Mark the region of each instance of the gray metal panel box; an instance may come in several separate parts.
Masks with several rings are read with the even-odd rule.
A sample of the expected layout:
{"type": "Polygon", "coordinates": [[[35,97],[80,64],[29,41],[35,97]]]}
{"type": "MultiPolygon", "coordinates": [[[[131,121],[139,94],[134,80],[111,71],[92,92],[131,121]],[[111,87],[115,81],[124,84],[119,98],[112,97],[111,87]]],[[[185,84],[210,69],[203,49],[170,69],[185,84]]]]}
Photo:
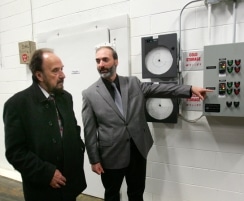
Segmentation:
{"type": "Polygon", "coordinates": [[[213,116],[221,116],[244,117],[244,52],[244,43],[234,43],[230,44],[226,44],[206,46],[204,48],[204,87],[215,90],[208,94],[203,104],[203,114],[206,116],[210,115],[213,116]]]}

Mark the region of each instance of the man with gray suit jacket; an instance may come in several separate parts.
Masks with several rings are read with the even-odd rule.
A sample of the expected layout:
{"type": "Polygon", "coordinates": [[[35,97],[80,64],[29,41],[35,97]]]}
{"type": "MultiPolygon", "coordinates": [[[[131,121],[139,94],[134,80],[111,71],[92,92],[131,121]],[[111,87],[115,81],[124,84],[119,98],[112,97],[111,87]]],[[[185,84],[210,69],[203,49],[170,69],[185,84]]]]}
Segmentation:
{"type": "Polygon", "coordinates": [[[96,51],[96,57],[97,69],[101,77],[98,81],[93,84],[87,89],[82,92],[83,98],[82,118],[84,127],[85,143],[92,169],[96,173],[101,175],[101,179],[105,189],[105,201],[120,201],[119,193],[124,177],[128,187],[127,192],[129,201],[143,201],[143,195],[145,187],[146,167],[146,159],[149,151],[153,143],[153,140],[145,116],[144,105],[146,98],[153,97],[169,98],[174,97],[187,98],[191,97],[192,93],[203,99],[209,90],[199,87],[183,85],[169,84],[161,84],[159,85],[139,82],[141,81],[135,77],[124,77],[117,75],[116,70],[118,63],[118,56],[115,50],[110,46],[101,46],[96,51]],[[116,92],[117,88],[119,92],[122,100],[120,107],[123,109],[120,111],[116,104],[117,97],[116,92]],[[115,82],[116,88],[111,84],[115,82]]]}

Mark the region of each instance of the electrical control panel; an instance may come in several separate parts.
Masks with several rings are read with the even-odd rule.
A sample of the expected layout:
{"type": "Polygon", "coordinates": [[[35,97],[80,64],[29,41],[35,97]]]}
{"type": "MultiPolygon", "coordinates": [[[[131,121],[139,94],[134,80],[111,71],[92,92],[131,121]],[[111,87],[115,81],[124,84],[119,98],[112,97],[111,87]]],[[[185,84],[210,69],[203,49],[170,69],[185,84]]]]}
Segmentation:
{"type": "Polygon", "coordinates": [[[214,45],[204,47],[204,87],[213,90],[213,92],[209,92],[203,104],[203,114],[206,116],[210,115],[213,116],[221,116],[240,117],[244,117],[244,43],[234,43],[230,44],[214,45]]]}

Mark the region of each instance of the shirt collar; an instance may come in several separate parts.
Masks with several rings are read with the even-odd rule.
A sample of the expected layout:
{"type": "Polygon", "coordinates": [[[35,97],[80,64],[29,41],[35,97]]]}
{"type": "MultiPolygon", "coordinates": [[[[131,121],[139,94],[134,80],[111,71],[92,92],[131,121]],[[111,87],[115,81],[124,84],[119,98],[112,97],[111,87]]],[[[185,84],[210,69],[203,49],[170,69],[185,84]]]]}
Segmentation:
{"type": "Polygon", "coordinates": [[[48,98],[50,96],[48,92],[39,85],[38,85],[41,90],[46,98],[48,98]]]}
{"type": "MultiPolygon", "coordinates": [[[[116,73],[116,77],[114,81],[113,81],[118,87],[119,83],[119,79],[117,74],[116,73]]],[[[102,78],[103,82],[108,85],[111,85],[111,82],[104,78],[102,78]]]]}

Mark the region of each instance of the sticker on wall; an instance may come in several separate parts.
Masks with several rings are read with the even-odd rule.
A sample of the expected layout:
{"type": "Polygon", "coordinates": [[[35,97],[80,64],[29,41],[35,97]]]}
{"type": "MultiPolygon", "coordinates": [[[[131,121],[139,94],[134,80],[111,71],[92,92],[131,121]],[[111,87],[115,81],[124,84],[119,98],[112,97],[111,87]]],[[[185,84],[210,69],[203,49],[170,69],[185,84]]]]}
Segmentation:
{"type": "Polygon", "coordinates": [[[183,71],[190,71],[203,70],[203,51],[184,51],[182,55],[182,65],[183,71]]]}
{"type": "Polygon", "coordinates": [[[182,99],[182,110],[189,111],[202,111],[203,103],[201,99],[195,95],[193,94],[191,98],[186,98],[182,99]]]}

